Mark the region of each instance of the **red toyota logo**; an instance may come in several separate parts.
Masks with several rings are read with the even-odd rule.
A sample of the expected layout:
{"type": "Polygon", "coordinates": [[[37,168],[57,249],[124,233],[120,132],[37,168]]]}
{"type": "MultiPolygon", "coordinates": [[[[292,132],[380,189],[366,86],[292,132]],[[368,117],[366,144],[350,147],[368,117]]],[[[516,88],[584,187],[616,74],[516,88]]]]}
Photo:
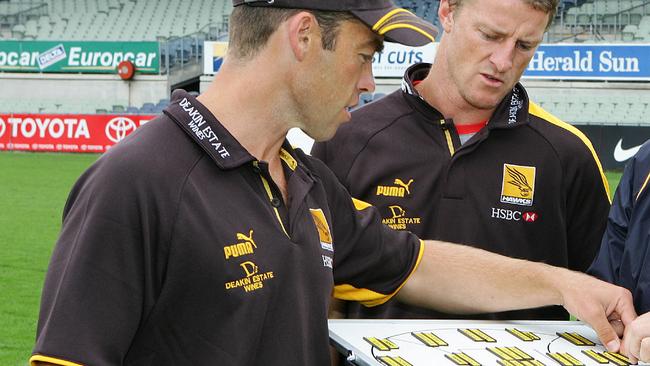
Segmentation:
{"type": "Polygon", "coordinates": [[[136,126],[135,122],[128,118],[124,117],[116,117],[109,121],[105,129],[105,133],[107,138],[113,142],[117,143],[126,137],[127,135],[135,130],[137,126],[136,126]]]}
{"type": "Polygon", "coordinates": [[[539,217],[539,215],[537,213],[533,212],[526,212],[523,214],[523,218],[525,222],[535,222],[539,217]]]}

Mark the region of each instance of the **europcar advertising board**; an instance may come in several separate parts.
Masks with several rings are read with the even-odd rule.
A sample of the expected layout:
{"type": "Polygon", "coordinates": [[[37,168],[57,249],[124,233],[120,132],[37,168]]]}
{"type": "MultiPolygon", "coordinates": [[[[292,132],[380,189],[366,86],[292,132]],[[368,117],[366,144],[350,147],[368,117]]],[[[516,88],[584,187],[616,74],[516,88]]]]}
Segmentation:
{"type": "Polygon", "coordinates": [[[139,127],[156,117],[155,115],[78,115],[22,114],[0,114],[0,150],[27,151],[72,152],[102,153],[123,139],[139,127]]]}
{"type": "Polygon", "coordinates": [[[0,72],[32,72],[55,73],[115,73],[117,66],[121,61],[128,60],[134,64],[137,72],[145,74],[155,74],[159,73],[160,56],[158,43],[154,42],[82,42],[32,41],[0,41],[0,72]]]}
{"type": "Polygon", "coordinates": [[[625,44],[544,44],[539,46],[522,77],[531,79],[614,80],[627,81],[640,80],[650,80],[650,44],[641,44],[637,45],[625,44]]]}

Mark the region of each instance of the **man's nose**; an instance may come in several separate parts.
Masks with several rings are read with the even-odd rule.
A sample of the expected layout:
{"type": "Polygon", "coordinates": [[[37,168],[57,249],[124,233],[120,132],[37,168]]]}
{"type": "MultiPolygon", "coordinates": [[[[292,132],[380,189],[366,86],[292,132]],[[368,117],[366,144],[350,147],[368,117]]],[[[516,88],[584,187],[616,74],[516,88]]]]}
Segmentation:
{"type": "Polygon", "coordinates": [[[514,45],[503,43],[498,46],[493,52],[490,58],[490,60],[495,66],[498,72],[501,73],[505,72],[511,69],[513,65],[514,51],[514,45]]]}
{"type": "Polygon", "coordinates": [[[370,63],[363,72],[358,83],[358,88],[362,93],[366,92],[369,93],[373,93],[376,87],[374,77],[372,71],[372,64],[370,63]]]}

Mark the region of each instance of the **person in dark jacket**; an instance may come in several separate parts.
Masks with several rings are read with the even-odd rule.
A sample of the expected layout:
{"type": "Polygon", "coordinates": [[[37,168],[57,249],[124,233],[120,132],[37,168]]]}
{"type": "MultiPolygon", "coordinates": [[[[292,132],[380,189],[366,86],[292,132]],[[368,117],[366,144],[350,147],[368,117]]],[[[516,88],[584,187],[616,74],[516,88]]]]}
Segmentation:
{"type": "Polygon", "coordinates": [[[628,163],[617,189],[609,215],[608,222],[598,255],[587,272],[606,281],[625,287],[632,292],[637,313],[644,314],[636,320],[626,336],[626,342],[632,354],[642,360],[650,360],[650,140],[648,140],[628,163]],[[639,349],[645,343],[645,349],[639,349]]]}

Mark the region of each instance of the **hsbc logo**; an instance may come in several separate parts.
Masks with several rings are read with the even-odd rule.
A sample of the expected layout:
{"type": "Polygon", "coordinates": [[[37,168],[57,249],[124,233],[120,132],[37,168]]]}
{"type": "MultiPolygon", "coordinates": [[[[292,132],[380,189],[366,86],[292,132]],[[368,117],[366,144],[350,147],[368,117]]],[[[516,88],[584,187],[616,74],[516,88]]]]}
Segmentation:
{"type": "Polygon", "coordinates": [[[5,132],[6,132],[6,125],[3,119],[1,117],[0,119],[0,137],[3,137],[5,132]]]}
{"type": "Polygon", "coordinates": [[[535,222],[539,219],[539,215],[535,212],[523,212],[514,210],[499,208],[492,208],[491,217],[496,219],[508,221],[523,221],[529,223],[535,222]]]}
{"type": "Polygon", "coordinates": [[[134,121],[126,117],[117,117],[110,120],[107,124],[105,128],[105,133],[107,138],[113,142],[117,143],[124,139],[127,135],[134,131],[137,127],[134,121]]]}

